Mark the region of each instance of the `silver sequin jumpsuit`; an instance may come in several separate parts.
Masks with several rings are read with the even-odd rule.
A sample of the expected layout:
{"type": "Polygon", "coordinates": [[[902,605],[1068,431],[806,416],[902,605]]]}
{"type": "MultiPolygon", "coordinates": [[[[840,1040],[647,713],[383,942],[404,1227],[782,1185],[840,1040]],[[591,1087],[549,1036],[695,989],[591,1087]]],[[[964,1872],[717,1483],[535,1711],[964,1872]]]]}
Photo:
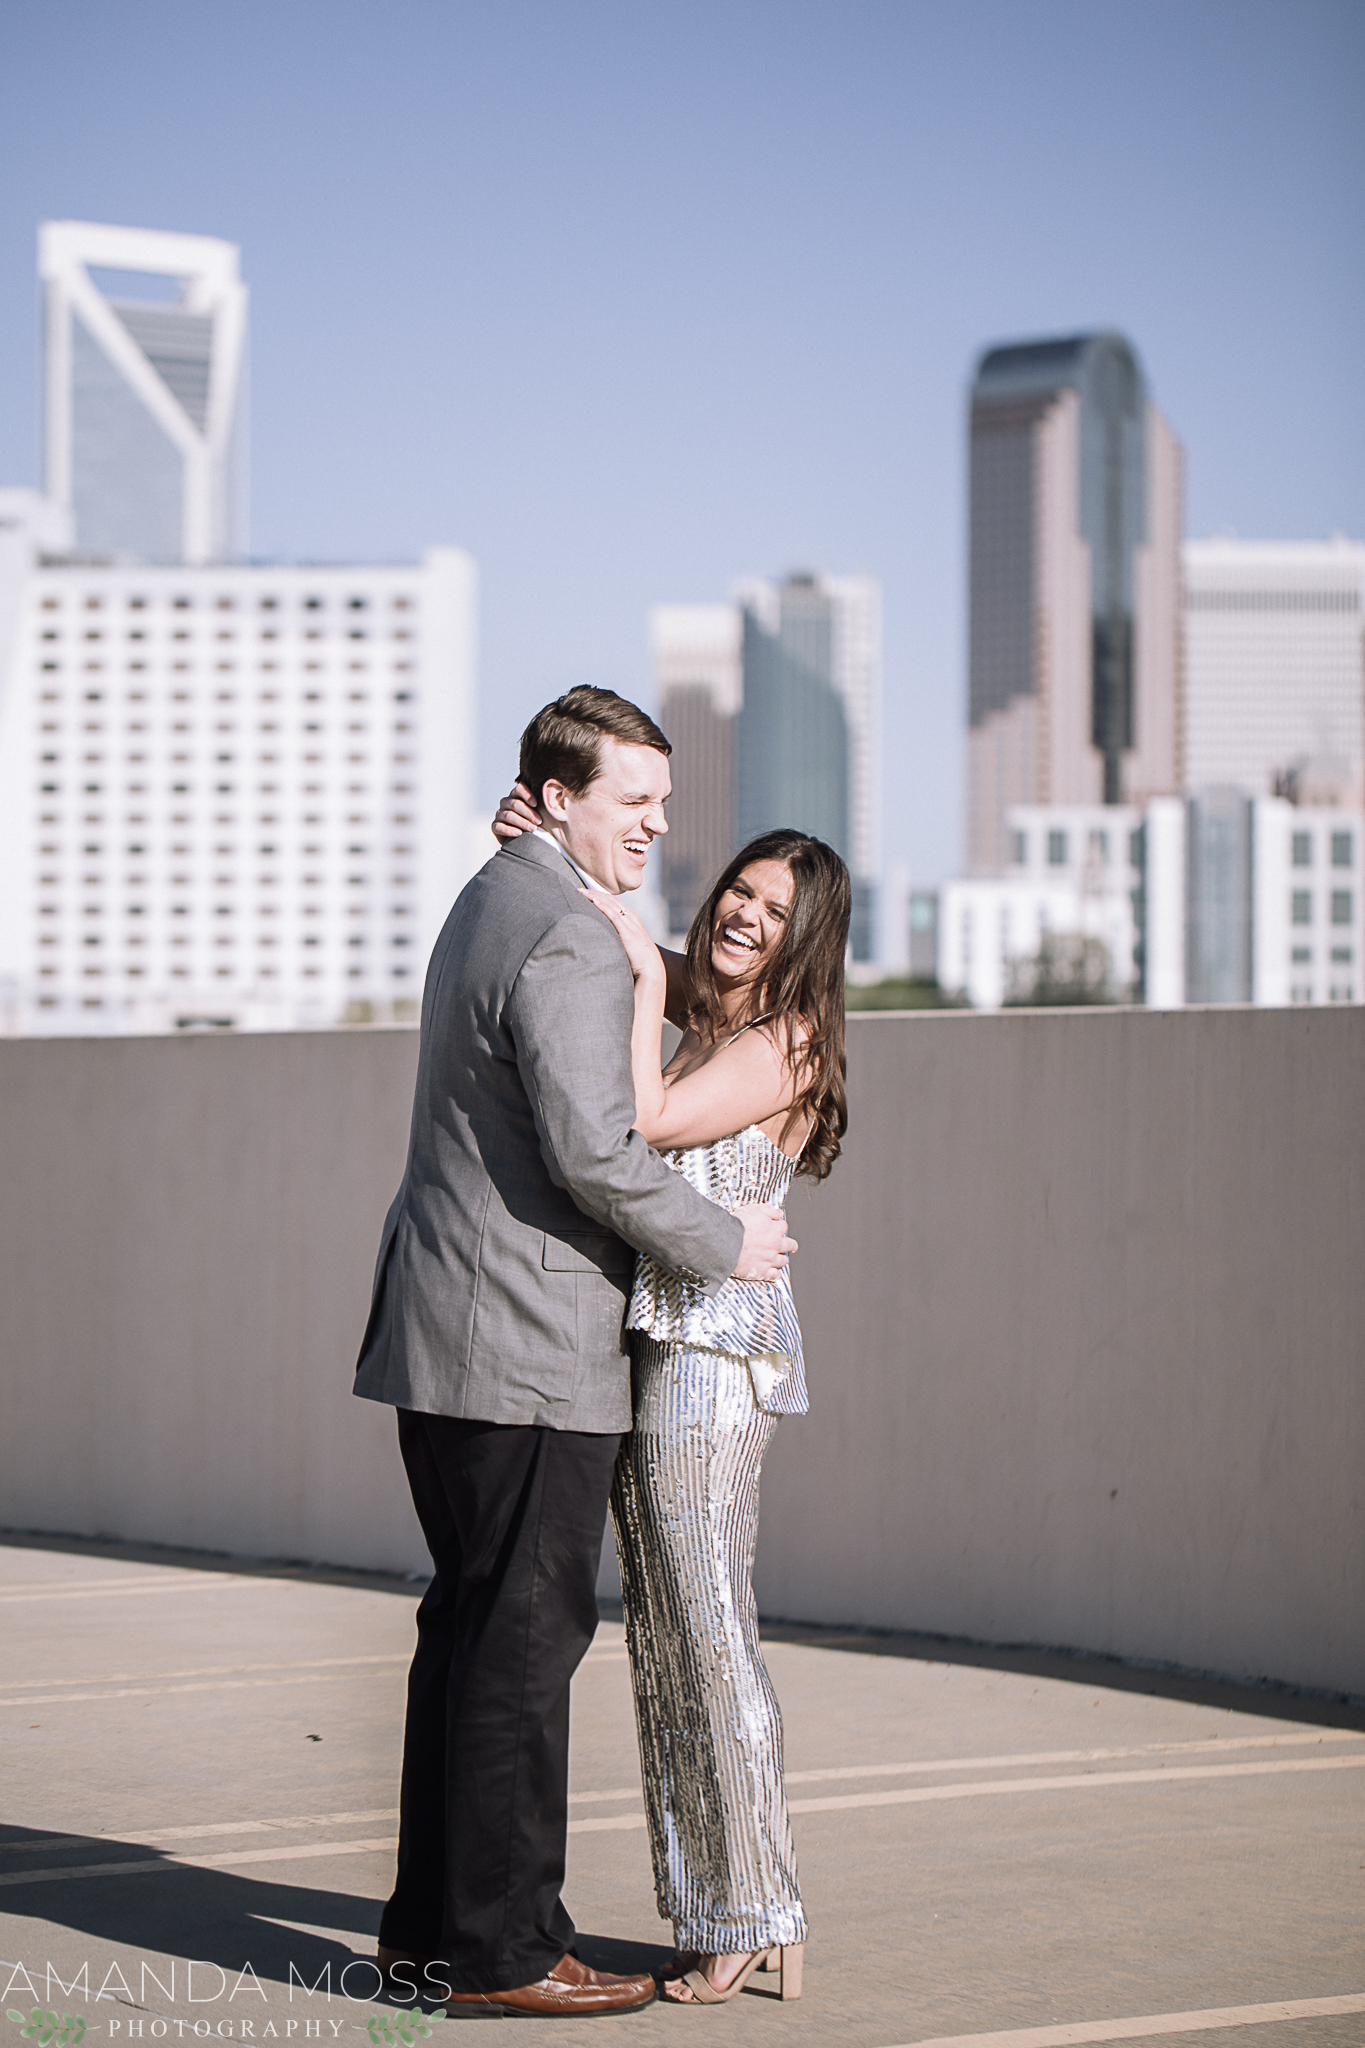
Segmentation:
{"type": "MultiPolygon", "coordinates": [[[[632,1334],[634,1425],[618,1460],[612,1499],[658,1908],[674,1925],[678,1947],[715,1955],[804,1942],[805,1926],[783,1783],[781,1714],[761,1655],[752,1582],[761,1460],[781,1415],[807,1412],[800,1333],[788,1274],[769,1286],[729,1281],[713,1299],[641,1256],[626,1323],[632,1334]]],[[[701,1193],[727,1207],[742,1201],[784,1201],[796,1165],[756,1125],[710,1145],[664,1156],[701,1193]]]]}

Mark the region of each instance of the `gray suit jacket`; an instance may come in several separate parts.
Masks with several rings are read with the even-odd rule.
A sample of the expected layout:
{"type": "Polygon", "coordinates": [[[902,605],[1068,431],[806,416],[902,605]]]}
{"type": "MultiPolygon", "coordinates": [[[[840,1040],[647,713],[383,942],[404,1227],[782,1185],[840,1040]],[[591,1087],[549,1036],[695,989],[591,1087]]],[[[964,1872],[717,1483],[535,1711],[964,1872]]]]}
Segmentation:
{"type": "Polygon", "coordinates": [[[404,1178],[385,1221],[354,1391],[365,1398],[434,1414],[610,1434],[630,1428],[629,1372],[622,1325],[636,1248],[716,1291],[732,1270],[742,1245],[742,1225],[671,1172],[635,1130],[629,1044],[633,1012],[632,974],[615,933],[587,899],[557,848],[528,835],[501,849],[461,893],[435,946],[426,980],[410,1144],[404,1178]]]}

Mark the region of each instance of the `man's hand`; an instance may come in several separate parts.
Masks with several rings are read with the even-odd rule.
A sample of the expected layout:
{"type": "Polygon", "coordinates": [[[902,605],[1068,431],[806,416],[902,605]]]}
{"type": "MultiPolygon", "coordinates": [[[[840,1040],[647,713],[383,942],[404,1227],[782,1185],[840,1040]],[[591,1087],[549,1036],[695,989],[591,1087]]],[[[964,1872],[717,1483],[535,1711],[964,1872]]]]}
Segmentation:
{"type": "Polygon", "coordinates": [[[745,1282],[772,1282],[787,1265],[789,1255],[798,1249],[797,1242],[788,1235],[785,1214],[778,1205],[767,1203],[748,1203],[735,1206],[733,1212],[744,1226],[744,1242],[732,1277],[745,1282]]]}
{"type": "Polygon", "coordinates": [[[514,784],[512,791],[500,801],[491,828],[494,836],[501,844],[540,827],[542,820],[535,806],[531,791],[519,781],[514,784]]]}

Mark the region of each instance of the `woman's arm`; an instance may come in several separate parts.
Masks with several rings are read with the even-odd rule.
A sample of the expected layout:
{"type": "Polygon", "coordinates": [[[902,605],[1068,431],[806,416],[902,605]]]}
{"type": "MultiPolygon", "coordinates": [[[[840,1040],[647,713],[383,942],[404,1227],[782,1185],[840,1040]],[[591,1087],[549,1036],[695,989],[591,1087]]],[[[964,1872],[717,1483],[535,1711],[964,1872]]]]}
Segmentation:
{"type": "Polygon", "coordinates": [[[637,1099],[636,1125],[651,1144],[662,1150],[703,1145],[776,1116],[792,1107],[799,1086],[780,1045],[766,1028],[759,1027],[749,1031],[688,1072],[663,1085],[663,1101],[653,1098],[648,1121],[641,1118],[637,1099]]]}

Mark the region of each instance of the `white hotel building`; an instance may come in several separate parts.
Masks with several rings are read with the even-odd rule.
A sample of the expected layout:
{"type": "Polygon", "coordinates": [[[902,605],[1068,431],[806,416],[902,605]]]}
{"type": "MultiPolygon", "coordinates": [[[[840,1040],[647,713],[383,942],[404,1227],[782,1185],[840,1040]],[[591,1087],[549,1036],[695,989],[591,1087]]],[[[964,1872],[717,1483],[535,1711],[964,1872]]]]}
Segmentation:
{"type": "Polygon", "coordinates": [[[439,548],[411,567],[148,566],[62,556],[63,513],[29,492],[0,492],[0,1029],[15,1031],[159,1030],[202,1019],[264,1028],[415,1015],[427,954],[456,893],[490,847],[471,830],[477,577],[467,555],[439,548]]]}

